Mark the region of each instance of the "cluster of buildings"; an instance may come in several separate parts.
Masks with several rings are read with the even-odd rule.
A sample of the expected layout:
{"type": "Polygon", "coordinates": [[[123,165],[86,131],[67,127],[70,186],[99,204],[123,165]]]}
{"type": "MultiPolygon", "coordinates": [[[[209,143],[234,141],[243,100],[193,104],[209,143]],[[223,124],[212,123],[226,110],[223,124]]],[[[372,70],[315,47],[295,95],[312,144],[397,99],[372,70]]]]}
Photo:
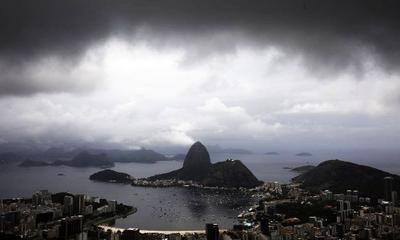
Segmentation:
{"type": "Polygon", "coordinates": [[[186,181],[173,179],[157,180],[138,179],[134,179],[132,183],[132,185],[136,186],[147,187],[171,187],[178,186],[183,187],[181,186],[188,187],[202,187],[202,186],[193,181],[186,181]]]}
{"type": "Polygon", "coordinates": [[[118,206],[116,201],[111,201],[90,197],[80,194],[60,193],[52,194],[46,190],[42,190],[34,193],[30,199],[25,198],[9,199],[0,200],[0,239],[83,239],[85,225],[89,227],[98,222],[109,217],[118,216],[118,206]]]}
{"type": "Polygon", "coordinates": [[[223,187],[209,186],[205,186],[195,181],[190,180],[184,181],[186,180],[166,179],[149,180],[145,178],[141,178],[143,179],[133,179],[132,181],[132,185],[134,186],[147,187],[187,187],[198,188],[207,189],[228,190],[235,190],[246,191],[249,189],[245,188],[238,188],[240,189],[234,188],[223,187]]]}
{"type": "MultiPolygon", "coordinates": [[[[238,223],[228,230],[220,230],[217,224],[206,224],[204,230],[183,233],[143,232],[136,228],[122,229],[103,228],[99,225],[102,219],[117,215],[118,211],[117,201],[110,201],[88,197],[84,195],[64,193],[52,194],[45,190],[34,193],[31,199],[9,199],[0,201],[0,239],[13,239],[6,236],[14,236],[29,239],[82,239],[133,240],[154,240],[158,239],[179,240],[292,240],[302,239],[333,240],[347,239],[354,240],[391,239],[400,239],[400,203],[396,193],[393,189],[394,179],[390,177],[385,177],[382,185],[384,199],[367,198],[365,194],[361,195],[357,190],[348,190],[343,193],[337,193],[327,190],[314,194],[304,190],[297,184],[291,184],[267,183],[253,190],[260,198],[259,203],[238,215],[238,223]]],[[[161,180],[158,184],[193,184],[186,182],[176,182],[167,183],[161,180]]],[[[144,181],[136,184],[146,184],[144,181]]]]}
{"type": "MultiPolygon", "coordinates": [[[[397,192],[393,191],[394,178],[387,177],[383,180],[384,184],[382,187],[384,195],[384,199],[372,199],[369,197],[360,196],[358,190],[348,190],[344,193],[334,193],[328,190],[323,191],[318,194],[311,194],[304,190],[293,184],[281,186],[282,191],[282,195],[273,200],[261,200],[258,205],[239,215],[241,223],[233,228],[247,233],[247,238],[239,238],[242,239],[260,239],[283,240],[306,239],[322,239],[326,240],[347,239],[363,239],[367,240],[372,239],[400,239],[400,207],[397,192]],[[296,216],[292,216],[296,211],[297,205],[303,208],[310,209],[310,213],[319,212],[320,214],[314,216],[300,213],[296,216]]],[[[274,195],[266,193],[269,198],[274,195]]],[[[271,188],[271,182],[268,187],[271,188]]]]}

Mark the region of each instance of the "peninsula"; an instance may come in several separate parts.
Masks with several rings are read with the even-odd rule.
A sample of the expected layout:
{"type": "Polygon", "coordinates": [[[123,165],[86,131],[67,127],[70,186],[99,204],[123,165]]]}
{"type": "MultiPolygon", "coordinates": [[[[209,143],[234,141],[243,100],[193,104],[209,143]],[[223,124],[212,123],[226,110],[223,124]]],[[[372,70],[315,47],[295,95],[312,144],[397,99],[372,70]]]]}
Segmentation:
{"type": "Polygon", "coordinates": [[[190,148],[184,160],[183,167],[177,170],[170,172],[153,176],[148,178],[147,181],[167,180],[192,181],[205,186],[216,187],[239,188],[239,187],[252,188],[262,184],[244,164],[239,160],[235,160],[229,159],[225,161],[212,164],[210,160],[209,154],[205,146],[199,142],[195,142],[190,148]]]}

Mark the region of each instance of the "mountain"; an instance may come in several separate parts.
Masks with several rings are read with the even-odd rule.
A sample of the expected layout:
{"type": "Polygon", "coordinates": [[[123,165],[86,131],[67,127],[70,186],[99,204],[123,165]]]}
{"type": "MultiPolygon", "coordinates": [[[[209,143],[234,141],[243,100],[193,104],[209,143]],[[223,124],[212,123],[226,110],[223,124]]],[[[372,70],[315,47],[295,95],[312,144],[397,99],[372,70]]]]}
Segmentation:
{"type": "Polygon", "coordinates": [[[42,153],[40,155],[41,158],[46,159],[52,160],[56,159],[67,158],[71,158],[76,154],[73,150],[69,150],[69,151],[61,147],[50,147],[42,153]]]}
{"type": "Polygon", "coordinates": [[[291,169],[292,172],[303,173],[307,172],[315,168],[315,166],[309,165],[306,165],[302,166],[294,168],[291,169]]]}
{"type": "Polygon", "coordinates": [[[182,169],[185,176],[187,176],[190,178],[194,179],[199,178],[199,179],[204,177],[207,173],[211,165],[210,157],[208,152],[206,148],[202,143],[198,142],[195,142],[190,148],[185,158],[182,169]]]}
{"type": "Polygon", "coordinates": [[[303,187],[312,191],[316,191],[328,189],[336,193],[343,193],[347,190],[358,190],[361,195],[369,196],[377,198],[383,196],[384,183],[383,182],[384,177],[390,176],[394,178],[394,189],[398,191],[400,190],[400,176],[395,175],[367,166],[339,160],[329,160],[321,163],[317,166],[309,171],[298,176],[292,179],[294,182],[301,183],[303,187]]]}
{"type": "Polygon", "coordinates": [[[202,181],[208,173],[211,166],[210,156],[205,146],[199,142],[195,142],[190,148],[184,159],[183,167],[180,169],[171,172],[150,177],[150,179],[171,179],[202,181]]]}
{"type": "Polygon", "coordinates": [[[111,162],[129,162],[150,163],[154,163],[158,161],[167,161],[171,160],[164,155],[155,151],[143,148],[137,150],[115,149],[89,148],[87,147],[63,146],[45,146],[34,144],[10,143],[8,144],[0,144],[0,163],[3,163],[15,161],[21,161],[25,159],[29,159],[35,161],[43,161],[47,162],[62,161],[67,161],[72,159],[81,152],[85,151],[91,154],[106,154],[111,162]]]}
{"type": "Polygon", "coordinates": [[[147,179],[151,180],[168,179],[187,180],[191,180],[207,186],[224,187],[246,187],[251,188],[260,185],[261,183],[241,161],[237,160],[233,161],[229,160],[212,164],[211,163],[209,154],[205,146],[199,142],[195,142],[190,148],[185,158],[182,168],[168,173],[156,175],[147,179]]]}
{"type": "Polygon", "coordinates": [[[49,166],[52,164],[42,161],[36,161],[30,160],[26,160],[24,161],[17,166],[24,167],[36,167],[49,166]]]}
{"type": "Polygon", "coordinates": [[[21,161],[22,159],[21,157],[13,152],[2,152],[4,153],[0,153],[0,164],[6,164],[14,162],[21,161]]]}
{"type": "Polygon", "coordinates": [[[113,170],[108,169],[92,174],[89,178],[90,180],[106,182],[126,183],[131,183],[133,178],[128,174],[115,171],[113,170]]]}
{"type": "Polygon", "coordinates": [[[110,150],[102,151],[105,153],[109,156],[110,160],[114,162],[129,162],[148,163],[154,163],[158,161],[164,161],[171,160],[164,156],[166,155],[161,154],[149,149],[142,148],[138,150],[110,150]]]}
{"type": "Polygon", "coordinates": [[[302,153],[297,153],[296,156],[304,157],[308,157],[312,156],[312,154],[307,152],[300,152],[302,153]]]}
{"type": "Polygon", "coordinates": [[[82,151],[71,160],[69,161],[58,161],[54,162],[54,165],[65,165],[75,167],[109,167],[115,165],[111,162],[106,154],[92,154],[85,151],[82,151]]]}
{"type": "Polygon", "coordinates": [[[250,188],[257,186],[261,183],[253,174],[241,161],[237,160],[227,160],[224,162],[218,162],[212,165],[210,170],[206,177],[202,181],[204,185],[209,186],[221,186],[233,188],[243,187],[250,188]]]}
{"type": "Polygon", "coordinates": [[[62,165],[74,167],[110,167],[114,166],[114,163],[109,160],[106,154],[92,154],[85,151],[82,151],[72,158],[72,160],[57,160],[53,162],[40,161],[32,160],[26,160],[19,164],[20,167],[32,167],[53,166],[60,166],[62,165]]]}

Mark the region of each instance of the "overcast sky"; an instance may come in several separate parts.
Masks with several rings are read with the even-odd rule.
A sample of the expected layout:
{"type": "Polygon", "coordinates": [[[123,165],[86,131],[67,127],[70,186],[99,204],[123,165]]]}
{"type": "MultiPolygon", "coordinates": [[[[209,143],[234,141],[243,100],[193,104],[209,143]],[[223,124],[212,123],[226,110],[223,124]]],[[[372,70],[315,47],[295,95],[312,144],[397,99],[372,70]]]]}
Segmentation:
{"type": "Polygon", "coordinates": [[[338,148],[397,148],[400,141],[400,18],[400,2],[395,0],[361,1],[282,0],[276,1],[201,0],[197,1],[180,0],[80,1],[76,0],[54,1],[0,1],[0,143],[32,141],[57,145],[68,143],[117,146],[127,148],[162,146],[186,146],[198,139],[209,145],[218,144],[224,147],[241,147],[259,151],[290,148],[303,149],[338,148]]]}

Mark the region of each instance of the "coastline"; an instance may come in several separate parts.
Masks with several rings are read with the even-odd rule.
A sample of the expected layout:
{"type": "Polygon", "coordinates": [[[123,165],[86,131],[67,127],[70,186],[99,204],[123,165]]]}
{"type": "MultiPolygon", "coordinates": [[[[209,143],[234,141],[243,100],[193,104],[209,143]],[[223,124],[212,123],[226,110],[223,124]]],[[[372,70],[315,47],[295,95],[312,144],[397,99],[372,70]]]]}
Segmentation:
{"type": "Polygon", "coordinates": [[[122,214],[118,214],[114,216],[106,218],[101,219],[97,219],[90,221],[88,221],[85,225],[85,227],[90,227],[88,226],[94,225],[98,226],[105,223],[118,219],[127,217],[128,216],[136,213],[137,212],[137,208],[136,207],[132,207],[132,209],[127,212],[122,214]]]}
{"type": "MultiPolygon", "coordinates": [[[[165,235],[174,234],[178,234],[182,235],[189,234],[205,234],[205,230],[204,229],[198,230],[199,229],[193,230],[151,230],[139,229],[139,232],[143,234],[147,233],[160,234],[167,234],[165,235]]],[[[97,225],[105,231],[111,230],[113,232],[118,232],[118,231],[122,232],[127,229],[126,228],[110,227],[112,226],[103,225],[97,225]]],[[[227,229],[221,229],[218,231],[222,232],[227,231],[227,229]]]]}

